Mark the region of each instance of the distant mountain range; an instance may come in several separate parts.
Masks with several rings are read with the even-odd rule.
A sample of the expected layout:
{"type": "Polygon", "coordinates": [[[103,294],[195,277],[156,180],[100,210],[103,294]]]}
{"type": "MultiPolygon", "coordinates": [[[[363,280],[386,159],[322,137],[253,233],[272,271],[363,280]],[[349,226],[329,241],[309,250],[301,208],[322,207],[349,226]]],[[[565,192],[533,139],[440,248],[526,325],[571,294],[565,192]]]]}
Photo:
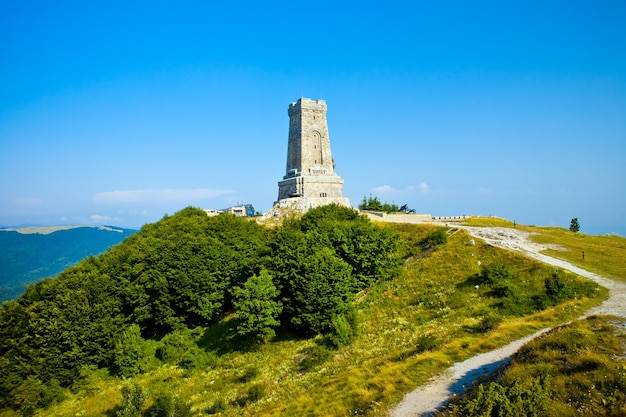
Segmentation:
{"type": "Polygon", "coordinates": [[[135,230],[104,226],[97,227],[91,226],[54,226],[48,227],[31,226],[16,228],[0,228],[0,302],[16,298],[24,291],[25,285],[35,282],[40,279],[57,275],[65,269],[76,264],[82,259],[91,255],[99,255],[137,231],[135,230]]]}

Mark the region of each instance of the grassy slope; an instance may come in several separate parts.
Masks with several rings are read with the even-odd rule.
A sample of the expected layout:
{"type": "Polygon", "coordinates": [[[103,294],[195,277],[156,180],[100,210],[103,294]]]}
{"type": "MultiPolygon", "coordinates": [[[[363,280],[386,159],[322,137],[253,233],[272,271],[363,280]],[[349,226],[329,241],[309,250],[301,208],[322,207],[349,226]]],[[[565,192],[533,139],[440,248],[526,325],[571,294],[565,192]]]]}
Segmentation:
{"type": "MultiPolygon", "coordinates": [[[[555,245],[563,250],[550,249],[543,252],[547,255],[567,261],[579,267],[606,277],[626,281],[626,238],[615,235],[589,235],[582,233],[575,233],[563,228],[551,227],[542,227],[515,225],[520,229],[531,233],[531,238],[538,243],[555,245]],[[584,251],[584,261],[582,255],[584,251]]],[[[507,220],[496,218],[477,218],[468,220],[466,224],[474,226],[486,226],[513,227],[513,223],[507,220]]]]}
{"type": "MultiPolygon", "coordinates": [[[[299,340],[282,335],[275,341],[255,349],[239,350],[228,319],[206,331],[200,343],[210,351],[222,346],[222,353],[216,365],[208,370],[187,372],[167,366],[132,379],[148,389],[148,406],[155,393],[166,390],[191,404],[199,416],[207,410],[224,409],[220,416],[381,415],[401,399],[404,394],[455,362],[494,348],[541,328],[577,317],[581,311],[600,302],[604,292],[594,299],[580,299],[522,318],[508,317],[494,330],[485,333],[467,330],[476,326],[489,314],[494,300],[486,288],[475,289],[471,279],[479,270],[477,259],[483,263],[498,262],[510,264],[523,285],[537,288],[543,286],[543,278],[554,269],[515,254],[477,242],[476,246],[470,246],[468,236],[462,230],[450,237],[446,245],[424,257],[412,256],[403,275],[361,296],[359,307],[362,333],[352,345],[330,353],[319,347],[317,339],[299,340]],[[317,357],[321,358],[319,365],[306,365],[317,357]]],[[[78,415],[103,416],[111,413],[120,400],[119,388],[124,382],[95,373],[90,375],[90,389],[68,394],[68,400],[37,415],[73,416],[78,415]]],[[[429,226],[393,225],[411,242],[417,242],[433,229],[429,226]]],[[[407,257],[415,251],[410,244],[404,248],[407,257]]]]}
{"type": "MultiPolygon", "coordinates": [[[[528,388],[542,377],[547,379],[547,396],[543,403],[544,409],[541,415],[550,416],[612,416],[623,415],[626,411],[626,359],[623,354],[626,343],[626,323],[624,319],[607,316],[593,316],[585,320],[577,320],[565,326],[561,326],[527,344],[514,356],[510,365],[493,379],[499,384],[505,387],[510,387],[516,384],[524,390],[528,388]]],[[[481,401],[476,394],[477,386],[465,397],[459,399],[439,414],[445,416],[468,415],[468,409],[463,407],[469,400],[475,402],[475,408],[487,413],[486,408],[495,403],[491,401],[481,401]]],[[[488,381],[484,381],[483,386],[488,386],[488,381]]]]}

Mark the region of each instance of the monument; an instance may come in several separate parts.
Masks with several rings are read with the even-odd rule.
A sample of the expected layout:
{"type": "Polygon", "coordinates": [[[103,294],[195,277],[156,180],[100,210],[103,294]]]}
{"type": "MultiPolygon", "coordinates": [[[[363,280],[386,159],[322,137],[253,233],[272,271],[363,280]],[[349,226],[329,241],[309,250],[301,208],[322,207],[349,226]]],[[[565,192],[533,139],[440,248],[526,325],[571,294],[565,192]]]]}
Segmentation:
{"type": "Polygon", "coordinates": [[[334,171],[335,164],[331,152],[326,114],[327,106],[325,100],[313,100],[306,98],[301,98],[296,102],[289,105],[288,112],[290,121],[289,125],[286,173],[279,183],[278,201],[290,198],[307,198],[316,206],[334,203],[349,206],[349,200],[342,197],[343,180],[334,171]]]}
{"type": "Polygon", "coordinates": [[[289,126],[286,172],[282,180],[278,182],[278,198],[273,207],[260,218],[261,221],[280,218],[290,215],[296,212],[303,213],[311,208],[331,204],[337,204],[350,207],[349,199],[342,197],[343,179],[334,172],[335,165],[331,152],[326,114],[327,110],[326,102],[322,100],[313,100],[306,98],[301,98],[297,102],[289,104],[288,113],[290,121],[289,126]]]}

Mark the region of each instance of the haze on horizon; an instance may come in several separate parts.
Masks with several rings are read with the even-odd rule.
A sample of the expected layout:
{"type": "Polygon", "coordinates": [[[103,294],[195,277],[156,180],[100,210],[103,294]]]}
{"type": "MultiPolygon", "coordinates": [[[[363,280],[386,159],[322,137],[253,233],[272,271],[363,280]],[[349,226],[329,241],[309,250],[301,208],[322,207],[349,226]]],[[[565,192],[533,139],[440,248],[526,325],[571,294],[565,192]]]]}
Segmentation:
{"type": "Polygon", "coordinates": [[[73,1],[48,2],[28,1],[0,4],[0,225],[104,224],[135,229],[189,206],[220,209],[236,203],[251,203],[259,212],[268,210],[278,195],[277,183],[285,173],[289,104],[302,96],[327,101],[330,139],[337,172],[345,181],[344,194],[356,207],[364,196],[372,195],[434,215],[494,215],[527,224],[567,227],[571,218],[578,217],[582,233],[626,233],[626,4],[619,1],[504,4],[497,2],[355,2],[277,3],[241,2],[221,5],[189,0],[178,4],[114,1],[96,5],[73,1]]]}

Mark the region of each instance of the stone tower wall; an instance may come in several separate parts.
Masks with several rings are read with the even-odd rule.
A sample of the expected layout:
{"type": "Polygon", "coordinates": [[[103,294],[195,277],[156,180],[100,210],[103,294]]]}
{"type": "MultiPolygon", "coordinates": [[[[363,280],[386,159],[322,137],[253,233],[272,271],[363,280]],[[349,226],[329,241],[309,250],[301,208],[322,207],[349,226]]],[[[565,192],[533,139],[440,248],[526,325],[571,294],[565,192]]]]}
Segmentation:
{"type": "Polygon", "coordinates": [[[305,197],[311,199],[321,199],[317,204],[328,204],[333,202],[349,206],[348,200],[342,197],[343,180],[334,171],[334,163],[331,152],[326,115],[327,108],[325,100],[314,100],[302,98],[289,106],[288,113],[290,121],[289,128],[286,174],[279,183],[279,190],[278,201],[294,197],[305,197]]]}
{"type": "Polygon", "coordinates": [[[286,170],[287,174],[294,173],[302,173],[302,175],[332,175],[334,171],[326,115],[327,108],[325,100],[312,100],[303,98],[289,106],[288,113],[290,119],[287,164],[286,170]]]}

